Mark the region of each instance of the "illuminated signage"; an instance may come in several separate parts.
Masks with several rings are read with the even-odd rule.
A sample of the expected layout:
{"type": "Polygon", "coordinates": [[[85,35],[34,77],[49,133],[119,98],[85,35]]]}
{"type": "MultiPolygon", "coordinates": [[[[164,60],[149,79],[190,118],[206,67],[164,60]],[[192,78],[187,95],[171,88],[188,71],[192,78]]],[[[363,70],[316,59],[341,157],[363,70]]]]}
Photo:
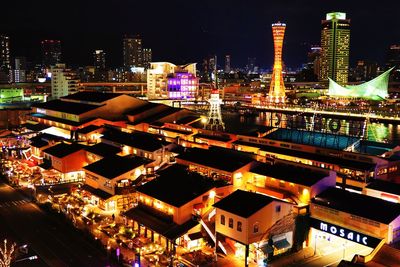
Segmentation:
{"type": "Polygon", "coordinates": [[[379,244],[381,240],[377,238],[367,235],[339,226],[312,218],[311,219],[311,224],[310,226],[316,229],[345,239],[370,247],[374,248],[379,244]]]}

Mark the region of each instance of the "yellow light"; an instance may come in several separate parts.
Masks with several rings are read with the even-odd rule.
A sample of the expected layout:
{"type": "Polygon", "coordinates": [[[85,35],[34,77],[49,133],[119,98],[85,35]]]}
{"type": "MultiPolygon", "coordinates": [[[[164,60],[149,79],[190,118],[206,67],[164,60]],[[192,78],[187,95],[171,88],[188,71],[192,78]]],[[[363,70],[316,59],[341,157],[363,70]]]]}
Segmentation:
{"type": "Polygon", "coordinates": [[[205,124],[207,122],[207,118],[205,117],[201,117],[201,123],[205,124]]]}
{"type": "Polygon", "coordinates": [[[210,198],[215,198],[216,194],[216,193],[213,189],[211,192],[210,190],[209,197],[210,198]]]}
{"type": "Polygon", "coordinates": [[[305,188],[304,188],[302,193],[304,194],[302,195],[308,195],[309,194],[309,190],[305,188]]]}

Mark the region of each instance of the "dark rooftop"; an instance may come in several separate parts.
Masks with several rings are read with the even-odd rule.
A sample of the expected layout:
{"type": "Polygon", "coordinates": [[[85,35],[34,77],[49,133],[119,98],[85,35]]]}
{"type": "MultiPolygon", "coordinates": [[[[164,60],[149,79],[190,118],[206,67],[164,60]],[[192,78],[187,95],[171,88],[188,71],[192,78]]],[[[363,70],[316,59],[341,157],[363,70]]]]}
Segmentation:
{"type": "Polygon", "coordinates": [[[160,106],[163,104],[159,104],[150,102],[146,102],[146,104],[131,110],[126,113],[128,115],[133,115],[131,116],[137,115],[141,113],[145,112],[158,106],[160,106]]]}
{"type": "Polygon", "coordinates": [[[70,102],[58,100],[53,100],[48,102],[33,104],[32,107],[35,107],[45,109],[62,112],[70,114],[79,115],[95,109],[101,107],[98,105],[93,105],[80,103],[70,102]]]}
{"type": "Polygon", "coordinates": [[[181,236],[194,227],[199,224],[197,221],[190,219],[184,223],[180,225],[172,222],[167,222],[152,214],[146,209],[139,205],[138,207],[131,209],[124,213],[128,218],[133,219],[148,228],[171,240],[175,240],[177,238],[181,236]]]}
{"type": "Polygon", "coordinates": [[[30,146],[38,148],[41,148],[46,146],[50,144],[48,142],[41,139],[34,139],[33,142],[31,138],[31,141],[30,146]]]}
{"type": "Polygon", "coordinates": [[[200,117],[198,116],[188,116],[184,117],[176,121],[176,124],[184,125],[193,123],[195,121],[200,120],[200,117]]]}
{"type": "Polygon", "coordinates": [[[187,151],[176,158],[183,160],[191,162],[205,166],[210,167],[228,172],[233,172],[252,162],[253,160],[252,158],[238,154],[233,151],[226,149],[220,149],[211,147],[210,149],[190,148],[186,150],[187,151]]]}
{"type": "Polygon", "coordinates": [[[294,165],[278,163],[272,164],[261,163],[252,169],[251,168],[251,172],[262,175],[282,180],[293,183],[307,186],[311,186],[329,175],[327,172],[317,170],[313,170],[306,168],[294,165]]]}
{"type": "Polygon", "coordinates": [[[400,216],[400,204],[387,201],[377,198],[361,194],[350,192],[342,189],[334,188],[329,188],[311,200],[313,203],[351,214],[385,224],[389,224],[395,219],[400,216]]]}
{"type": "MultiPolygon", "coordinates": [[[[106,101],[117,97],[123,95],[119,93],[109,93],[95,92],[83,91],[77,93],[62,97],[61,99],[72,100],[89,102],[98,103],[102,103],[106,101]]],[[[72,103],[70,102],[68,101],[68,103],[72,103]]]]}
{"type": "Polygon", "coordinates": [[[94,154],[99,155],[103,157],[114,155],[122,151],[122,149],[118,147],[114,146],[104,143],[101,142],[101,143],[94,144],[96,145],[86,147],[85,150],[94,154]]]}
{"type": "Polygon", "coordinates": [[[257,147],[264,151],[284,155],[292,156],[306,159],[313,160],[320,162],[333,164],[338,165],[342,167],[360,170],[371,170],[375,168],[376,164],[372,163],[362,162],[351,160],[330,156],[313,153],[296,150],[285,148],[266,145],[259,144],[243,141],[238,140],[233,142],[233,144],[243,145],[253,147],[257,147]]]}
{"type": "Polygon", "coordinates": [[[375,190],[385,192],[396,195],[400,196],[400,184],[390,182],[377,179],[376,179],[366,186],[366,188],[375,190]]]}
{"type": "Polygon", "coordinates": [[[29,130],[36,132],[39,132],[46,129],[50,128],[51,126],[46,125],[38,123],[36,124],[28,123],[27,122],[24,126],[29,130]]]}
{"type": "Polygon", "coordinates": [[[82,186],[82,190],[84,190],[102,199],[102,200],[106,200],[113,196],[112,195],[100,189],[96,189],[86,184],[82,186]]]}
{"type": "Polygon", "coordinates": [[[88,165],[82,168],[87,170],[109,179],[112,179],[128,172],[136,168],[149,162],[149,161],[143,158],[139,157],[122,157],[117,155],[113,155],[104,158],[98,161],[88,165]]]}
{"type": "Polygon", "coordinates": [[[103,133],[102,139],[108,140],[119,144],[123,144],[129,146],[147,151],[152,152],[162,148],[162,141],[153,135],[148,133],[142,132],[137,131],[132,133],[128,133],[116,130],[110,129],[103,133]]]}
{"type": "Polygon", "coordinates": [[[159,172],[157,178],[137,188],[137,191],[143,193],[163,202],[164,202],[176,207],[180,207],[185,204],[215,187],[213,180],[202,176],[196,173],[188,171],[186,166],[175,164],[159,172]]]}
{"type": "Polygon", "coordinates": [[[83,149],[84,147],[83,145],[75,144],[60,143],[56,145],[55,145],[44,150],[43,151],[43,152],[56,157],[58,158],[62,158],[78,151],[83,149]]]}
{"type": "Polygon", "coordinates": [[[246,127],[238,128],[240,129],[230,130],[229,132],[234,134],[248,136],[257,137],[261,134],[264,134],[274,128],[274,127],[259,125],[250,125],[252,126],[246,125],[246,127]]]}
{"type": "Polygon", "coordinates": [[[77,132],[83,134],[87,134],[97,130],[103,127],[94,125],[89,125],[85,127],[77,130],[77,132]]]}
{"type": "Polygon", "coordinates": [[[236,190],[236,191],[227,196],[215,204],[213,206],[222,210],[226,211],[244,218],[247,218],[275,200],[276,201],[280,201],[262,194],[240,190],[236,190]]]}

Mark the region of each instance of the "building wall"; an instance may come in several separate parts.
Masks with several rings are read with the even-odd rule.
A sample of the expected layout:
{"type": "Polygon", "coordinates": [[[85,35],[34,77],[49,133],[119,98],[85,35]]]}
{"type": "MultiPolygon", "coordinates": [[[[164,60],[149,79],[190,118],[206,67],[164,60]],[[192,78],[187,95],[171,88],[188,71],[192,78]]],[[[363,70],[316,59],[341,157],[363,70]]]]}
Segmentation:
{"type": "Polygon", "coordinates": [[[247,219],[231,213],[218,208],[216,209],[216,213],[215,222],[216,232],[221,234],[229,238],[231,238],[244,244],[249,244],[248,241],[248,223],[247,219]],[[242,231],[238,231],[237,224],[238,226],[238,222],[242,222],[242,231]],[[225,225],[221,224],[221,216],[225,216],[225,225]],[[229,219],[233,219],[233,228],[229,227],[229,219]]]}
{"type": "Polygon", "coordinates": [[[86,158],[85,151],[81,150],[78,151],[73,153],[63,158],[58,158],[50,155],[52,163],[52,167],[57,170],[64,174],[70,172],[75,171],[79,171],[86,163],[86,158]]]}
{"type": "Polygon", "coordinates": [[[248,240],[248,244],[260,241],[262,237],[265,233],[271,227],[279,220],[291,213],[293,205],[289,203],[277,201],[273,201],[263,209],[260,210],[253,215],[248,219],[248,226],[247,230],[248,240]],[[255,223],[259,223],[259,232],[254,234],[253,227],[255,223]],[[280,207],[280,212],[277,211],[279,205],[280,207]]]}
{"type": "Polygon", "coordinates": [[[311,203],[310,208],[311,217],[324,221],[328,222],[363,233],[365,233],[374,237],[383,238],[388,239],[388,233],[389,229],[388,225],[367,219],[356,216],[343,212],[331,209],[330,208],[313,203],[311,203]]]}

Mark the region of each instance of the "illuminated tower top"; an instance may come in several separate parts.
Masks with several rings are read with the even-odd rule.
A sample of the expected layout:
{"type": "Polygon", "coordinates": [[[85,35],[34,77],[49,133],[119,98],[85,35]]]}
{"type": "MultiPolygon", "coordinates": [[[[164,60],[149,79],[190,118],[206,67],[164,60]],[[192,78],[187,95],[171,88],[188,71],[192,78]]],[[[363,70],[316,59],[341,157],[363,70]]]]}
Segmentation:
{"type": "Polygon", "coordinates": [[[284,103],[285,99],[285,88],[283,80],[282,69],[283,69],[282,65],[282,52],[284,36],[285,30],[287,25],[279,22],[272,24],[272,29],[274,45],[274,60],[273,71],[271,79],[271,83],[269,93],[269,98],[268,96],[270,102],[279,103],[284,103]]]}

